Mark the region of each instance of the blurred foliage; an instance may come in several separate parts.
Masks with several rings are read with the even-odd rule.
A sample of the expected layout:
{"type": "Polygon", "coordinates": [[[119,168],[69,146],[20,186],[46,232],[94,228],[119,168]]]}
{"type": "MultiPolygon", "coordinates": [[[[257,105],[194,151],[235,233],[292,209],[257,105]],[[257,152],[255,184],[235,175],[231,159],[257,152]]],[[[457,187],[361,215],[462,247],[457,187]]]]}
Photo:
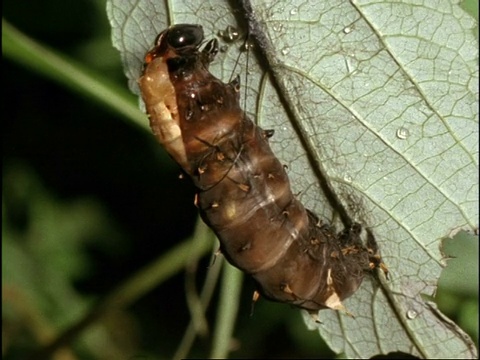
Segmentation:
{"type": "MultiPolygon", "coordinates": [[[[196,211],[192,203],[193,191],[189,183],[178,181],[176,167],[148,133],[133,123],[118,121],[124,114],[86,87],[66,84],[59,75],[63,71],[73,71],[73,82],[84,75],[82,70],[101,83],[108,78],[108,89],[134,107],[138,100],[132,95],[125,95],[126,83],[117,53],[110,44],[110,31],[105,12],[105,1],[51,2],[7,2],[3,4],[4,18],[29,36],[55,50],[67,62],[82,64],[77,68],[39,68],[38,61],[12,55],[24,46],[20,40],[10,43],[3,69],[6,90],[3,99],[4,122],[2,210],[2,353],[6,359],[25,359],[28,354],[53,340],[94,310],[96,304],[107,304],[112,311],[97,320],[93,317],[85,331],[73,332],[73,341],[55,354],[55,359],[169,359],[177,349],[190,321],[189,308],[212,261],[205,257],[199,259],[203,247],[194,255],[179,256],[186,251],[179,244],[195,230],[196,211]],[[152,271],[158,284],[143,283],[141,290],[132,286],[129,300],[116,308],[114,301],[121,292],[114,291],[141,282],[144,266],[159,261],[169,266],[172,272],[161,275],[147,266],[144,271],[152,271]],[[176,263],[165,262],[165,253],[180,261],[176,263]]],[[[330,358],[332,354],[316,333],[306,330],[299,312],[284,305],[259,301],[250,318],[250,302],[253,285],[247,280],[239,302],[240,308],[231,348],[234,357],[330,358]]],[[[478,342],[478,237],[466,234],[444,243],[444,252],[452,257],[441,279],[436,300],[443,312],[456,322],[478,342]]],[[[206,287],[200,302],[214,298],[205,315],[204,336],[195,341],[189,356],[206,357],[210,351],[218,294],[206,287]]],[[[212,288],[217,280],[213,275],[207,286],[212,288]]],[[[217,259],[212,267],[219,271],[221,262],[217,259]]],[[[474,7],[478,17],[478,2],[474,7]]]]}
{"type": "Polygon", "coordinates": [[[478,326],[478,313],[479,251],[478,237],[465,232],[461,232],[452,239],[445,239],[443,245],[443,250],[449,260],[447,268],[443,271],[439,281],[436,299],[435,299],[440,309],[450,318],[461,326],[472,338],[478,348],[479,331],[478,326]]]}
{"type": "MultiPolygon", "coordinates": [[[[75,287],[75,283],[90,276],[94,273],[87,251],[88,247],[101,247],[103,251],[114,254],[120,252],[125,242],[117,228],[99,202],[85,197],[74,201],[65,202],[57,200],[42,187],[34,173],[17,164],[6,169],[3,176],[2,260],[3,345],[5,350],[13,348],[8,354],[14,358],[16,353],[22,354],[24,348],[32,350],[36,344],[44,344],[54,338],[60,329],[77,320],[92,305],[91,296],[79,292],[75,287]]],[[[114,328],[108,329],[111,325],[134,322],[128,314],[121,312],[110,319],[110,325],[98,324],[78,340],[87,349],[91,349],[96,358],[113,358],[117,355],[126,353],[135,342],[135,327],[129,326],[122,339],[112,339],[114,328]]],[[[65,355],[72,352],[65,350],[65,355]]]]}

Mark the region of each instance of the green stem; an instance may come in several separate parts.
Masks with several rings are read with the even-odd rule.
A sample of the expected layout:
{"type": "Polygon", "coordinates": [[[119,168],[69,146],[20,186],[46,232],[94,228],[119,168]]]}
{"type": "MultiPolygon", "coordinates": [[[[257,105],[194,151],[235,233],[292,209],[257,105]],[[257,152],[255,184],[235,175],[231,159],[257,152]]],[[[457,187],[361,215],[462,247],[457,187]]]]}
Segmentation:
{"type": "Polygon", "coordinates": [[[146,116],[139,110],[135,96],[97,73],[93,73],[90,69],[48,48],[24,34],[10,24],[2,18],[2,50],[5,57],[26,67],[46,77],[70,88],[81,94],[89,97],[115,111],[135,124],[147,130],[148,124],[146,116]]]}
{"type": "Polygon", "coordinates": [[[29,359],[48,359],[59,348],[69,343],[88,327],[109,313],[117,311],[125,308],[143,296],[149,291],[158,286],[163,282],[180,271],[193,256],[199,257],[205,255],[211,248],[211,241],[208,241],[209,237],[209,229],[199,220],[195,232],[192,237],[183,242],[160,257],[154,262],[138,272],[128,279],[96,306],[57,337],[54,341],[33,354],[29,359]],[[193,247],[195,242],[199,242],[202,245],[193,247]]]}
{"type": "MultiPolygon", "coordinates": [[[[200,302],[199,306],[201,309],[202,320],[205,317],[205,313],[212,298],[222,268],[224,263],[223,259],[220,255],[213,264],[213,259],[218,256],[214,254],[211,260],[211,265],[208,271],[200,297],[200,302]]],[[[191,309],[192,317],[188,326],[184,333],[184,335],[172,359],[175,360],[186,358],[197,336],[202,336],[198,329],[200,328],[198,324],[199,320],[195,319],[191,309]]],[[[218,248],[217,243],[214,248],[218,248]]]]}
{"type": "Polygon", "coordinates": [[[213,337],[213,346],[210,358],[227,358],[231,347],[231,342],[240,299],[243,273],[229,264],[225,263],[223,274],[219,306],[217,314],[215,330],[213,337]]]}

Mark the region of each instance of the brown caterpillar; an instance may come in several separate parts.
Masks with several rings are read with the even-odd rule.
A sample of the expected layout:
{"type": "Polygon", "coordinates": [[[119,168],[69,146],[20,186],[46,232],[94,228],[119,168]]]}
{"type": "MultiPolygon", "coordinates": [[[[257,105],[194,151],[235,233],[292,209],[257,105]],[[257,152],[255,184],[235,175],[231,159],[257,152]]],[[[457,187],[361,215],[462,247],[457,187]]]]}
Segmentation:
{"type": "Polygon", "coordinates": [[[144,70],[139,83],[154,135],[174,159],[192,179],[197,189],[196,204],[204,221],[213,229],[220,241],[222,252],[230,263],[252,276],[261,294],[269,299],[294,305],[312,312],[325,308],[344,309],[341,301],[354,293],[362,282],[365,272],[379,266],[386,271],[380,259],[372,236],[365,246],[360,239],[361,226],[357,224],[338,234],[326,225],[321,225],[315,215],[304,207],[292,193],[285,169],[270,149],[268,139],[274,132],[263,130],[248,119],[239,105],[239,78],[226,85],[208,71],[208,66],[218,52],[218,43],[216,39],[211,40],[200,50],[203,39],[203,28],[198,25],[180,24],[169,28],[158,35],[153,49],[146,54],[144,70]]]}

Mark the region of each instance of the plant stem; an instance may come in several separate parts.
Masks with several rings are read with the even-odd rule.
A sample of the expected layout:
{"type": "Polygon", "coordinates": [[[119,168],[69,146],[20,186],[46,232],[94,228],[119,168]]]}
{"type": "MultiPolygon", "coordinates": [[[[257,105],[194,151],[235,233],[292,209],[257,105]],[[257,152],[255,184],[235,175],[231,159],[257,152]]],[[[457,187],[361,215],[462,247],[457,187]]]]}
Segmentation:
{"type": "Polygon", "coordinates": [[[139,110],[133,94],[113,83],[99,74],[93,72],[75,61],[48,48],[24,34],[10,24],[2,18],[2,45],[3,55],[7,58],[23,65],[31,70],[33,70],[49,79],[53,80],[70,88],[83,95],[91,98],[110,109],[115,111],[123,117],[140,126],[144,129],[148,129],[148,122],[146,116],[139,110]]]}
{"type": "Polygon", "coordinates": [[[216,323],[213,339],[213,346],[210,358],[227,358],[229,352],[231,348],[231,343],[233,331],[238,310],[243,276],[243,273],[229,264],[225,263],[223,274],[219,306],[217,314],[216,323]]]}

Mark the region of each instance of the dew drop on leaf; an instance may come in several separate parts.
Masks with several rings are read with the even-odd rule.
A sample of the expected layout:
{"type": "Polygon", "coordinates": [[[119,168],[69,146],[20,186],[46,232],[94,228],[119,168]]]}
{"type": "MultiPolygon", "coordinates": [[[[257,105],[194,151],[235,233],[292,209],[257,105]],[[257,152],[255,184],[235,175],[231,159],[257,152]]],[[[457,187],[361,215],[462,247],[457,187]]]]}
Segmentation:
{"type": "Polygon", "coordinates": [[[415,319],[418,315],[417,311],[416,311],[412,309],[411,309],[407,311],[407,318],[413,320],[411,319],[415,319]]]}
{"type": "Polygon", "coordinates": [[[226,42],[232,42],[238,39],[240,35],[238,29],[230,25],[228,25],[225,29],[218,32],[218,35],[226,42]]]}
{"type": "Polygon", "coordinates": [[[401,127],[397,129],[396,134],[397,138],[403,140],[407,139],[410,135],[410,133],[408,129],[403,127],[401,127]]]}
{"type": "Polygon", "coordinates": [[[272,26],[274,27],[272,27],[274,31],[279,32],[283,30],[284,26],[284,24],[282,23],[278,23],[274,25],[272,26]]]}

